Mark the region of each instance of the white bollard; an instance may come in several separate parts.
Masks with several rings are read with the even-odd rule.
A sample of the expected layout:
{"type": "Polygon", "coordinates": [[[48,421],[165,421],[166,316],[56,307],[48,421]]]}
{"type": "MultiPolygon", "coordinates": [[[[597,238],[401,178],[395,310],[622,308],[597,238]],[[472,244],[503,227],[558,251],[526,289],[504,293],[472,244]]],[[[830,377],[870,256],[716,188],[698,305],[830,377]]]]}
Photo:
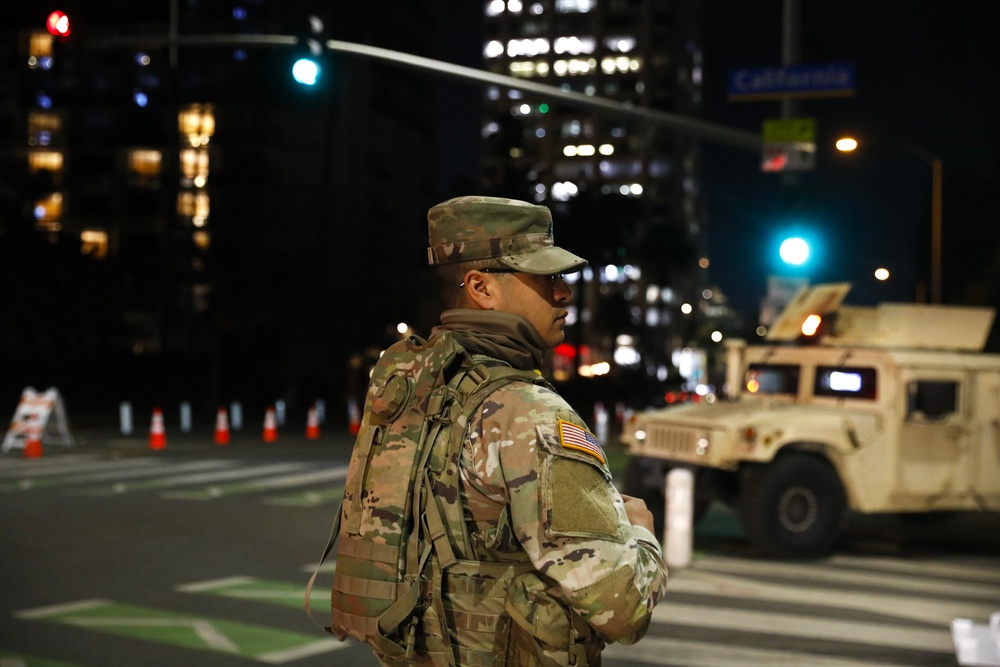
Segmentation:
{"type": "Polygon", "coordinates": [[[606,445],[608,441],[608,415],[607,410],[602,402],[596,402],[594,408],[595,434],[599,442],[606,445]]]}
{"type": "Polygon", "coordinates": [[[132,407],[128,401],[120,403],[120,427],[122,435],[131,435],[133,430],[132,407]]]}
{"type": "Polygon", "coordinates": [[[190,433],[192,426],[192,420],[191,403],[185,401],[180,404],[180,430],[184,433],[190,433]]]}
{"type": "Polygon", "coordinates": [[[284,399],[278,399],[275,403],[275,417],[277,426],[280,427],[285,425],[286,417],[286,405],[284,399]]]}
{"type": "Polygon", "coordinates": [[[325,421],[326,408],[325,404],[325,400],[321,398],[317,398],[314,404],[316,411],[316,417],[319,424],[323,424],[325,421]]]}
{"type": "Polygon", "coordinates": [[[664,529],[665,561],[668,567],[683,568],[690,564],[693,536],[694,475],[691,470],[683,468],[673,468],[666,476],[666,501],[664,529]]]}
{"type": "Polygon", "coordinates": [[[243,425],[243,419],[242,406],[239,401],[232,401],[230,408],[230,426],[231,430],[236,431],[241,430],[243,425]]]}

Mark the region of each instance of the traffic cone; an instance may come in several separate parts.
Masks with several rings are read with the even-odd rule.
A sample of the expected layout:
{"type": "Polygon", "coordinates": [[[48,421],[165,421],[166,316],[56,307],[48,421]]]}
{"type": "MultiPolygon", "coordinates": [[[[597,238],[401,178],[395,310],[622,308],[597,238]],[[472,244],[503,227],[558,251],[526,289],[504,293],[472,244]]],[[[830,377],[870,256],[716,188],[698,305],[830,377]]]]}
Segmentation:
{"type": "Polygon", "coordinates": [[[306,436],[309,439],[317,439],[320,435],[318,415],[316,407],[312,406],[309,410],[307,415],[306,436]]]}
{"type": "Polygon", "coordinates": [[[38,427],[32,426],[27,430],[23,452],[22,451],[23,458],[41,458],[43,454],[42,444],[38,427]]]}
{"type": "Polygon", "coordinates": [[[273,442],[277,441],[278,433],[276,423],[275,409],[272,407],[268,407],[265,414],[263,437],[264,442],[273,442]]]}
{"type": "Polygon", "coordinates": [[[352,399],[348,403],[349,431],[351,435],[358,435],[360,428],[360,415],[356,401],[352,399]]]}
{"type": "Polygon", "coordinates": [[[159,408],[154,408],[152,418],[149,440],[149,449],[154,450],[160,450],[165,448],[167,443],[165,434],[162,410],[159,408]]]}
{"type": "Polygon", "coordinates": [[[230,435],[227,412],[225,408],[219,408],[217,414],[214,437],[214,444],[222,446],[230,444],[230,435]]]}

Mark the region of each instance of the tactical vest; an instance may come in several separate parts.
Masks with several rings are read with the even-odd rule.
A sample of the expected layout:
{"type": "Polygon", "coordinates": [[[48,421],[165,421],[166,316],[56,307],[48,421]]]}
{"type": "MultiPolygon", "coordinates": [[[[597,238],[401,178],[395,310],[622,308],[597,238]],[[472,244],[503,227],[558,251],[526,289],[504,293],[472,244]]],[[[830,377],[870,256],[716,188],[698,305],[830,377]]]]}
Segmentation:
{"type": "MultiPolygon", "coordinates": [[[[534,569],[524,553],[504,554],[505,562],[475,560],[463,509],[460,488],[460,459],[468,421],[486,398],[503,385],[517,381],[548,385],[537,373],[517,370],[496,360],[476,361],[448,331],[436,333],[428,343],[415,336],[391,346],[375,365],[345,484],[345,494],[321,563],[339,540],[331,601],[331,632],[343,640],[350,636],[371,645],[384,663],[394,665],[429,664],[452,667],[503,667],[508,647],[495,645],[509,637],[510,613],[505,611],[510,583],[516,577],[532,577],[534,569]]],[[[309,613],[309,595],[319,568],[307,585],[306,609],[309,613]]]]}

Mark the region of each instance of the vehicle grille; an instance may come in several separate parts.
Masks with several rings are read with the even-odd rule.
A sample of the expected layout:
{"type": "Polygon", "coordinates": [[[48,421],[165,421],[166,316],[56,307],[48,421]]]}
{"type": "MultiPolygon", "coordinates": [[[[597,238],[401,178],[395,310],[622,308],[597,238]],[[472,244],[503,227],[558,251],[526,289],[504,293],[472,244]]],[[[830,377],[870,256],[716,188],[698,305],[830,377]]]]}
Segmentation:
{"type": "Polygon", "coordinates": [[[664,427],[650,427],[647,432],[645,448],[649,454],[667,458],[681,458],[688,459],[696,457],[697,433],[693,430],[664,427]]]}

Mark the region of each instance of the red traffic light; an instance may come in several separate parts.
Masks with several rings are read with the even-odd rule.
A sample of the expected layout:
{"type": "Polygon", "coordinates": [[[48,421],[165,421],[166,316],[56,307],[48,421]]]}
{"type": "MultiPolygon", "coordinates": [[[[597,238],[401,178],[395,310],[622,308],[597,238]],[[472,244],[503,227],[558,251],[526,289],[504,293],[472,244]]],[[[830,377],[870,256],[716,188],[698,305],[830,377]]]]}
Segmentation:
{"type": "Polygon", "coordinates": [[[46,21],[46,27],[49,33],[57,37],[64,39],[70,35],[70,21],[68,16],[62,11],[56,10],[49,15],[46,21]]]}

